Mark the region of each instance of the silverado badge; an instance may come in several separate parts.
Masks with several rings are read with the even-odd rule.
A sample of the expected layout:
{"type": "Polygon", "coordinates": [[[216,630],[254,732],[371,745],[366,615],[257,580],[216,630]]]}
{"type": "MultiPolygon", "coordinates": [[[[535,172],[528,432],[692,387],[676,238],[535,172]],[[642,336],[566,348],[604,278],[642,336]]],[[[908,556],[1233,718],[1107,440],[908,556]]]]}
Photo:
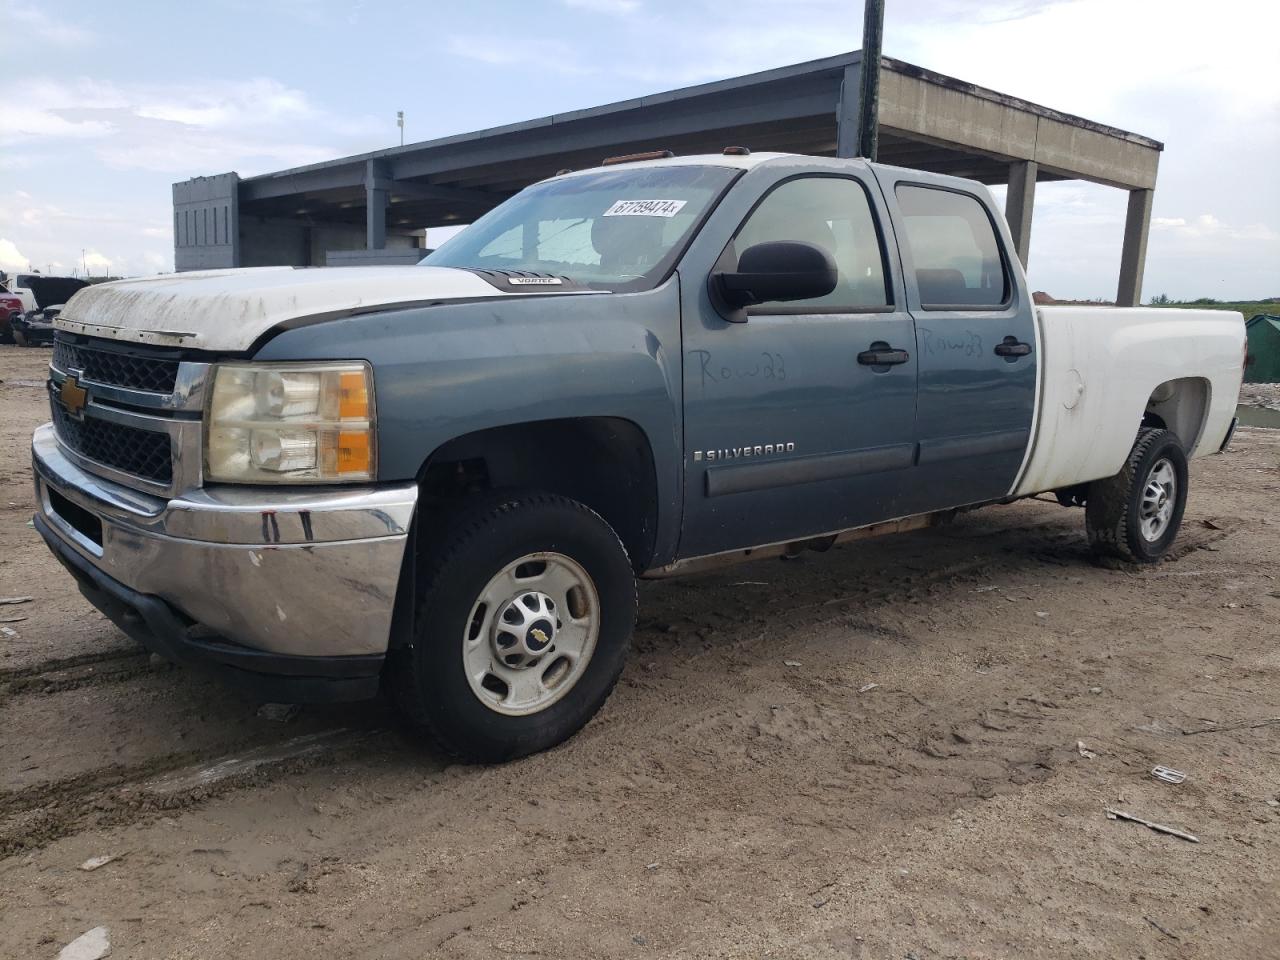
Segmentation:
{"type": "Polygon", "coordinates": [[[69,376],[62,382],[59,392],[59,400],[70,415],[78,417],[88,403],[88,391],[80,386],[74,377],[69,376]]]}

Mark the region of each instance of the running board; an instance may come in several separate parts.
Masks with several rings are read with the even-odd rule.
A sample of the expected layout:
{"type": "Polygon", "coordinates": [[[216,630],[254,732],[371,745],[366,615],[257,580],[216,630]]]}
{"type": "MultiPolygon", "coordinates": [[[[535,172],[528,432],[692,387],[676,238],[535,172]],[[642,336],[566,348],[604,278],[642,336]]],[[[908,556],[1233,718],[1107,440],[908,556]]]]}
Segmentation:
{"type": "Polygon", "coordinates": [[[940,526],[950,523],[956,515],[970,508],[955,508],[942,511],[916,515],[792,541],[787,541],[738,550],[678,560],[665,566],[653,568],[641,574],[642,579],[660,579],[710,571],[747,561],[783,556],[795,556],[809,550],[823,552],[837,545],[887,535],[940,526]]]}

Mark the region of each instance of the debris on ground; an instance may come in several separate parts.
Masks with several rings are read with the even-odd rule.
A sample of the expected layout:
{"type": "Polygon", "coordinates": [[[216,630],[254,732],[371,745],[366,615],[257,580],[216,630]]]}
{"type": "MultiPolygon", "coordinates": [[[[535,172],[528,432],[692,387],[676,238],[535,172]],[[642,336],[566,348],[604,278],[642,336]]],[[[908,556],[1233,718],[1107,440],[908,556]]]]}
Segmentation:
{"type": "Polygon", "coordinates": [[[1216,725],[1190,730],[1182,731],[1184,735],[1192,735],[1213,732],[1221,732],[1239,729],[1249,729],[1276,724],[1280,724],[1280,717],[1269,718],[1251,721],[1243,721],[1230,724],[1216,725]]]}
{"type": "Polygon", "coordinates": [[[109,863],[118,859],[117,855],[101,855],[92,857],[82,863],[79,867],[80,870],[88,872],[96,870],[109,863]]]}
{"type": "Polygon", "coordinates": [[[1160,765],[1156,765],[1150,772],[1153,777],[1166,783],[1175,784],[1182,784],[1187,778],[1187,773],[1160,765]]]}
{"type": "Polygon", "coordinates": [[[108,927],[99,926],[91,929],[61,949],[57,960],[97,960],[109,956],[111,950],[108,927]]]}
{"type": "Polygon", "coordinates": [[[1143,919],[1162,934],[1174,940],[1180,940],[1180,937],[1170,931],[1152,918],[1148,917],[1144,917],[1143,919]]]}
{"type": "Polygon", "coordinates": [[[1153,822],[1126,812],[1107,807],[1106,814],[1109,819],[1131,821],[1147,827],[1151,830],[1180,838],[1195,843],[1200,843],[1199,839],[1193,835],[1173,827],[1153,822]]]}
{"type": "Polygon", "coordinates": [[[28,596],[22,596],[20,597],[14,597],[0,598],[0,605],[12,605],[24,603],[32,601],[34,597],[28,596]]]}
{"type": "Polygon", "coordinates": [[[798,667],[802,666],[802,662],[793,660],[784,660],[784,665],[790,667],[798,667]]]}
{"type": "Polygon", "coordinates": [[[17,638],[19,635],[17,631],[10,627],[6,626],[0,626],[0,635],[10,638],[17,638]]]}
{"type": "Polygon", "coordinates": [[[301,709],[298,704],[266,703],[258,709],[257,714],[259,718],[278,723],[287,723],[291,721],[297,716],[301,709]]]}
{"type": "Polygon", "coordinates": [[[1093,751],[1087,748],[1085,744],[1082,740],[1077,740],[1077,750],[1080,756],[1087,759],[1093,759],[1098,755],[1093,751]]]}
{"type": "Polygon", "coordinates": [[[28,616],[13,616],[7,617],[0,618],[0,622],[5,624],[19,622],[27,620],[28,616]]]}
{"type": "Polygon", "coordinates": [[[865,693],[870,691],[879,687],[878,683],[871,682],[863,685],[859,688],[858,693],[865,693]]]}

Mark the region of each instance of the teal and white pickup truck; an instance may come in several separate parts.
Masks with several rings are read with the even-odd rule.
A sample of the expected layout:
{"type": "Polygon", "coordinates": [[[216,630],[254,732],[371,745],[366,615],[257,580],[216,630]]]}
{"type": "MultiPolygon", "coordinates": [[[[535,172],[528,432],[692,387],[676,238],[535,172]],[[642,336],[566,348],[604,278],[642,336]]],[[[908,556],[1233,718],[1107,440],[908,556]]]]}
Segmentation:
{"type": "Polygon", "coordinates": [[[240,269],[106,283],[77,293],[59,318],[49,383],[52,420],[33,437],[38,530],[90,599],[128,633],[168,658],[202,663],[274,700],[353,699],[387,690],[408,722],[468,760],[501,760],[549,747],[576,732],[604,703],[621,671],[636,617],[636,576],[666,576],[942,522],[959,511],[1052,491],[1064,505],[1084,506],[1087,534],[1097,549],[1138,563],[1159,560],[1176,537],[1188,491],[1187,460],[1226,448],[1241,378],[1246,332],[1237,313],[1094,307],[1035,307],[1001,215],[985,187],[969,181],[855,161],[732,150],[718,156],[647,156],[561,175],[525,189],[413,267],[240,269]]]}

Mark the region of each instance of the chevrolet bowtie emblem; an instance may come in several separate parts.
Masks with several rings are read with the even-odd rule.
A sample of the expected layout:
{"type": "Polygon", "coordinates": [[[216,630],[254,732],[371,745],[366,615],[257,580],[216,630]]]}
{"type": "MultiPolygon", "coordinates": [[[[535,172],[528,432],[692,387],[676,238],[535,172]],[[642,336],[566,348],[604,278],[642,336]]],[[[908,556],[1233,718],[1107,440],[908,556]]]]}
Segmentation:
{"type": "Polygon", "coordinates": [[[68,376],[62,383],[59,392],[60,401],[69,414],[77,417],[88,403],[88,392],[72,377],[68,376]]]}
{"type": "Polygon", "coordinates": [[[534,628],[531,632],[533,637],[540,643],[544,644],[548,642],[549,638],[545,631],[540,628],[534,628]]]}

